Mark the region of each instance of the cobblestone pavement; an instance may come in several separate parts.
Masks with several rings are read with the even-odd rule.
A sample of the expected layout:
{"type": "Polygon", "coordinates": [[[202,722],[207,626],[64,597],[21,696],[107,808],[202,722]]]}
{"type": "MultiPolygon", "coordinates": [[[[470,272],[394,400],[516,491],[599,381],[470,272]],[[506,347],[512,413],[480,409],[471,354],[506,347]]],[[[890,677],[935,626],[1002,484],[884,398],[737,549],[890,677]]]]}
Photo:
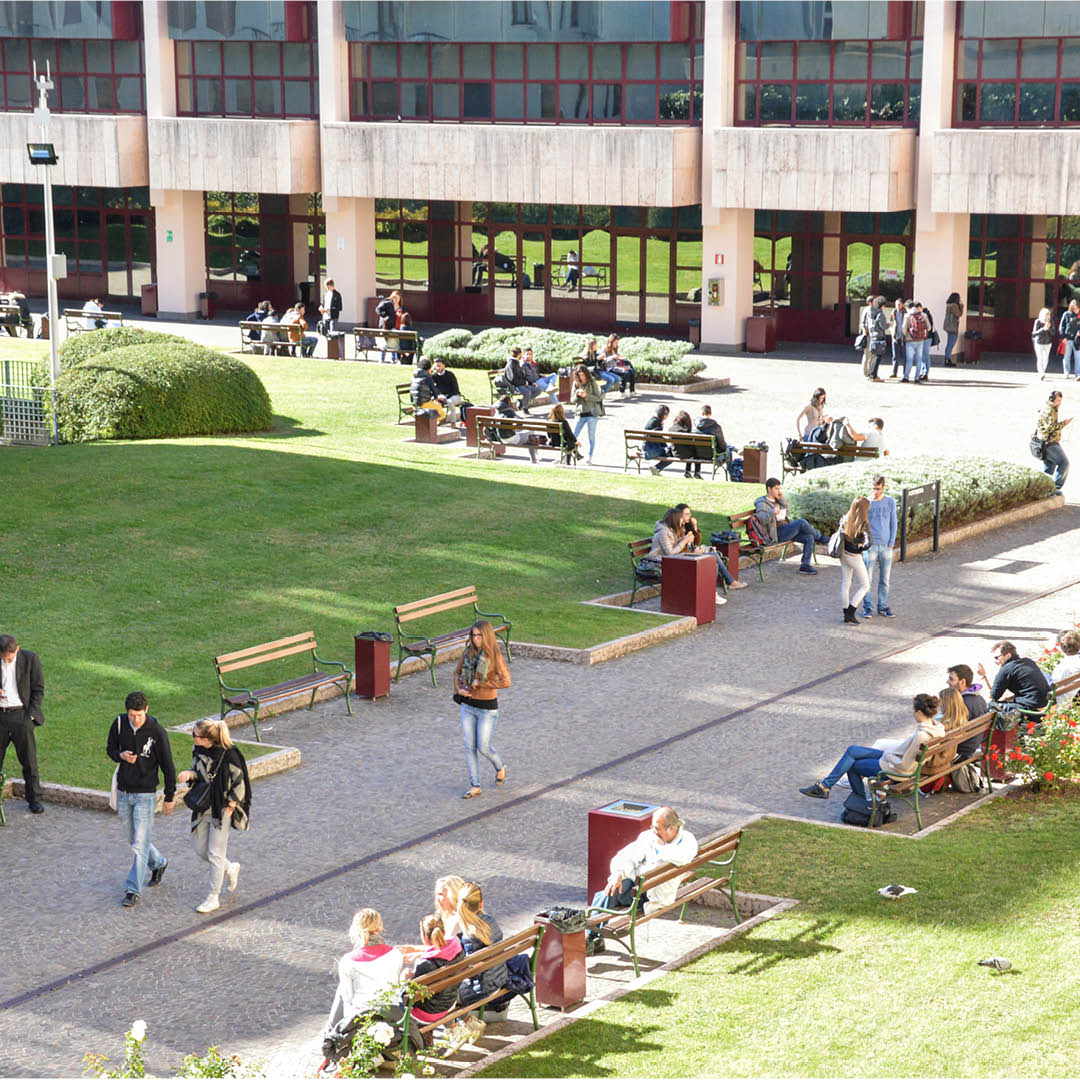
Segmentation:
{"type": "MultiPolygon", "coordinates": [[[[251,834],[232,837],[230,855],[243,864],[239,890],[209,919],[192,911],[205,894],[204,866],[193,857],[185,812],[155,821],[155,841],[171,861],[163,883],[130,912],[118,907],[130,855],[111,815],[52,807],[39,819],[12,801],[0,840],[5,941],[0,977],[0,1075],[79,1075],[85,1050],[121,1055],[123,1031],[140,1015],[149,1022],[148,1067],[164,1074],[188,1053],[213,1043],[288,1071],[307,1061],[333,992],[333,968],[353,909],[366,904],[382,910],[391,940],[413,939],[418,918],[430,909],[433,877],[451,871],[483,882],[489,907],[510,931],[550,904],[583,902],[586,812],[619,797],[672,803],[701,837],[766,811],[834,821],[838,806],[804,799],[796,788],[827,770],[845,744],[903,732],[910,722],[910,696],[942,686],[947,664],[989,662],[989,644],[1004,635],[1033,650],[1080,611],[1076,564],[1080,511],[1073,506],[894,568],[892,600],[899,617],[848,629],[839,622],[839,571],[825,558],[817,578],[797,575],[795,561],[767,568],[767,582],[730,596],[714,624],[672,642],[592,669],[543,661],[515,660],[495,740],[511,769],[505,789],[487,784],[482,800],[461,802],[466,783],[457,722],[445,674],[434,691],[423,676],[407,678],[384,701],[357,704],[350,718],[339,699],[264,724],[266,737],[301,747],[304,767],[258,783],[251,834]]],[[[1023,462],[1032,417],[1048,386],[1019,371],[952,369],[927,388],[864,383],[853,362],[835,353],[813,364],[782,357],[713,358],[712,369],[730,375],[737,388],[711,399],[732,440],[761,436],[774,445],[817,384],[854,417],[883,415],[897,454],[930,445],[949,451],[991,452],[1023,462]]],[[[621,462],[622,410],[640,424],[651,403],[613,405],[603,460],[621,462]]],[[[230,344],[236,330],[205,327],[230,344]]]]}

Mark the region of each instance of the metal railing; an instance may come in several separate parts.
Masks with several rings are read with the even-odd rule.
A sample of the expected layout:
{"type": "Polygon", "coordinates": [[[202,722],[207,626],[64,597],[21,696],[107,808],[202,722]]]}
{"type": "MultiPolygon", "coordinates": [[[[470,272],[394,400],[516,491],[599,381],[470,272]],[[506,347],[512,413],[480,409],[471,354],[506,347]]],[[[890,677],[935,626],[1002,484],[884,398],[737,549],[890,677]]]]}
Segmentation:
{"type": "Polygon", "coordinates": [[[49,384],[47,361],[36,362],[5,359],[0,361],[0,445],[50,445],[56,441],[52,426],[52,394],[49,384]]]}

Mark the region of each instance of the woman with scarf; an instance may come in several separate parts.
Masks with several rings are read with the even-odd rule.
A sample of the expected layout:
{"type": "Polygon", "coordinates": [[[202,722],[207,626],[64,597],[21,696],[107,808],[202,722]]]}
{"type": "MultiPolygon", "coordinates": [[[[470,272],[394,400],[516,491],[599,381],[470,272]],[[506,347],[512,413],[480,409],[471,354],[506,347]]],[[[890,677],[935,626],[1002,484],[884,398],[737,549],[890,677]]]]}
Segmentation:
{"type": "Polygon", "coordinates": [[[185,802],[192,811],[192,832],[197,856],[209,863],[210,891],[207,897],[195,910],[205,915],[220,908],[219,896],[223,882],[231,893],[236,887],[241,864],[227,860],[227,847],[231,829],[248,829],[251,790],[246,763],[238,748],[233,745],[226,723],[201,719],[194,724],[192,769],[179,774],[176,780],[190,784],[185,802]]]}
{"type": "Polygon", "coordinates": [[[482,794],[479,776],[479,755],[484,756],[496,770],[496,784],[503,784],[507,775],[507,769],[491,742],[498,713],[497,691],[511,686],[510,676],[490,622],[480,619],[471,626],[469,641],[455,671],[455,700],[461,705],[461,720],[470,785],[463,798],[470,799],[482,794]]]}

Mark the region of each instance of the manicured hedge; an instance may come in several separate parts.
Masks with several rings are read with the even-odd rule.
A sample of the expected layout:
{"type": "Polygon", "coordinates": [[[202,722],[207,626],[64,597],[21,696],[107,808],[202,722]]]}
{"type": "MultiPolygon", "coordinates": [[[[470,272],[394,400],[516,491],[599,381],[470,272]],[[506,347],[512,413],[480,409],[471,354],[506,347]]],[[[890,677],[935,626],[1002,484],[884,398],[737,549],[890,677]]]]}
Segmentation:
{"type": "Polygon", "coordinates": [[[59,356],[61,368],[67,368],[83,362],[89,358],[114,349],[139,344],[154,344],[173,343],[190,344],[189,340],[178,336],[145,329],[138,327],[115,327],[79,333],[67,339],[59,348],[59,356]]]}
{"type": "MultiPolygon", "coordinates": [[[[903,459],[880,458],[872,461],[838,465],[812,470],[786,483],[785,488],[794,515],[804,517],[823,533],[834,532],[839,518],[846,513],[853,498],[868,494],[872,477],[880,473],[887,479],[886,491],[897,500],[899,513],[901,490],[941,479],[941,523],[943,528],[957,526],[1000,511],[1051,496],[1055,490],[1052,479],[1040,470],[1024,465],[977,457],[942,457],[922,455],[903,459]]],[[[915,507],[913,527],[908,536],[926,535],[932,531],[932,502],[915,507]]]]}
{"type": "Polygon", "coordinates": [[[160,341],[164,335],[155,335],[154,343],[126,345],[85,359],[63,372],[55,385],[60,437],[67,442],[167,437],[259,431],[272,427],[271,399],[254,371],[242,362],[195,343],[179,339],[160,341]]]}
{"type": "MultiPolygon", "coordinates": [[[[449,367],[491,369],[503,366],[512,345],[531,345],[540,371],[546,373],[570,365],[583,351],[588,335],[530,327],[490,328],[475,334],[459,327],[445,331],[424,342],[424,355],[433,359],[442,358],[449,367]]],[[[694,348],[690,342],[642,337],[625,337],[620,340],[620,352],[634,365],[638,382],[685,384],[706,366],[703,361],[686,356],[694,348]]],[[[597,333],[597,340],[602,348],[605,337],[597,333]]]]}

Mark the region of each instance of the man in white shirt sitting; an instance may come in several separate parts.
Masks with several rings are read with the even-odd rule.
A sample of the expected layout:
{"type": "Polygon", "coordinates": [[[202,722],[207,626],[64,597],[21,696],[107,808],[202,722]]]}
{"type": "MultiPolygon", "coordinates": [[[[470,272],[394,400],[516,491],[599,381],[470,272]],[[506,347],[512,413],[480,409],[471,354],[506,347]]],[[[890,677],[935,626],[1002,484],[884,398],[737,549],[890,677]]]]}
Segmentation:
{"type": "MultiPolygon", "coordinates": [[[[1049,680],[1053,686],[1080,673],[1080,633],[1074,630],[1066,630],[1058,635],[1057,642],[1063,654],[1062,658],[1055,666],[1049,680]]],[[[1071,702],[1077,691],[1068,692],[1055,694],[1055,703],[1060,705],[1071,702]]]]}
{"type": "MultiPolygon", "coordinates": [[[[628,908],[633,902],[637,879],[664,865],[682,866],[692,861],[698,853],[698,843],[672,807],[661,807],[654,812],[651,827],[615,854],[610,863],[610,875],[605,888],[597,893],[590,906],[614,911],[628,908]]],[[[638,903],[644,907],[647,901],[661,907],[671,904],[677,893],[680,881],[677,877],[658,885],[649,895],[642,894],[638,903]]],[[[595,930],[589,930],[587,937],[587,951],[589,955],[605,951],[603,940],[595,930]]]]}
{"type": "Polygon", "coordinates": [[[86,301],[83,306],[82,311],[85,317],[83,320],[83,330],[90,331],[101,328],[106,325],[106,320],[94,317],[103,312],[99,298],[91,298],[86,301]]]}
{"type": "Polygon", "coordinates": [[[888,456],[889,452],[884,438],[883,431],[884,424],[881,418],[870,418],[869,423],[870,427],[862,442],[863,448],[873,448],[879,450],[879,456],[888,456]]]}

